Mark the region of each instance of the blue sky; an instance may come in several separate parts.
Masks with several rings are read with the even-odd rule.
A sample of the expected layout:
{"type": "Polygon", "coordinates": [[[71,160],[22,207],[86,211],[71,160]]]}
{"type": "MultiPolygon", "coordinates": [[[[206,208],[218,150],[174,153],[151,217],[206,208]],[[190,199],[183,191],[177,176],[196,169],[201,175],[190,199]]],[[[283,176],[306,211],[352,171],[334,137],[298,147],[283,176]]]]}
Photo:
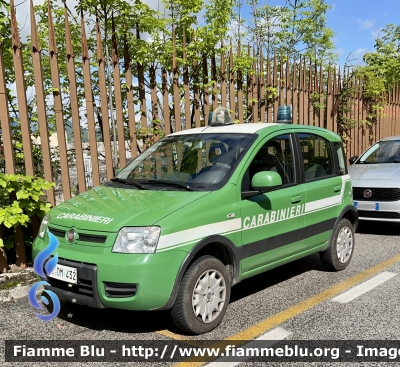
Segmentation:
{"type": "Polygon", "coordinates": [[[334,42],[339,59],[339,64],[343,65],[350,52],[353,52],[351,59],[358,59],[352,63],[354,64],[362,62],[362,55],[366,52],[374,51],[375,38],[379,36],[379,30],[384,28],[388,24],[392,23],[396,25],[400,24],[400,0],[380,0],[376,1],[368,0],[337,0],[335,1],[325,1],[334,7],[327,12],[327,24],[336,34],[334,38],[334,42]]]}

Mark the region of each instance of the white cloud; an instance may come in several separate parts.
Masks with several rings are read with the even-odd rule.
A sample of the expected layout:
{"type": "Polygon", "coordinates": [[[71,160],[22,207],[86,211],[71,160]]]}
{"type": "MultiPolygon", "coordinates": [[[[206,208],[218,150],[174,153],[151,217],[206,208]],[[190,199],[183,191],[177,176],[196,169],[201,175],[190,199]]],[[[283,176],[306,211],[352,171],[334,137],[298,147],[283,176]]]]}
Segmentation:
{"type": "Polygon", "coordinates": [[[343,48],[339,48],[335,50],[335,53],[340,56],[340,54],[341,56],[344,52],[343,48]]]}
{"type": "Polygon", "coordinates": [[[380,28],[376,28],[378,29],[374,29],[370,31],[370,33],[373,39],[376,40],[374,39],[378,39],[380,38],[381,30],[380,28]]]}
{"type": "Polygon", "coordinates": [[[362,56],[368,51],[364,48],[358,48],[357,50],[353,52],[353,55],[358,57],[361,56],[362,56]]]}
{"type": "Polygon", "coordinates": [[[359,30],[366,30],[370,29],[374,26],[375,22],[375,20],[366,19],[364,20],[358,18],[356,19],[359,26],[359,30]]]}
{"type": "Polygon", "coordinates": [[[362,58],[368,50],[365,48],[358,48],[358,49],[354,51],[351,55],[356,58],[358,59],[362,59],[362,58]]]}

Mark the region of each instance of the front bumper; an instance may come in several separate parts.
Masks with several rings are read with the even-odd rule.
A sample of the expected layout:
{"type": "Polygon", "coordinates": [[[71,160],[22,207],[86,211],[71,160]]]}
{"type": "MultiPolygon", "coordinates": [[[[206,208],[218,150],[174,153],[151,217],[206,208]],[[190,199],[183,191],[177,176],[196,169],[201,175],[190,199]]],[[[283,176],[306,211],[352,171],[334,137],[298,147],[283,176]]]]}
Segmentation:
{"type": "MultiPolygon", "coordinates": [[[[119,254],[111,252],[111,247],[97,247],[78,245],[68,245],[60,238],[60,245],[57,250],[59,258],[58,263],[78,269],[78,283],[74,285],[48,277],[47,281],[50,285],[49,289],[57,294],[59,298],[75,303],[97,308],[107,307],[131,310],[148,310],[162,308],[169,300],[181,265],[188,254],[183,251],[169,251],[151,254],[119,254]]],[[[35,258],[38,252],[47,247],[47,241],[36,238],[33,245],[33,257],[35,258]]]]}
{"type": "Polygon", "coordinates": [[[380,221],[385,222],[389,222],[400,223],[400,201],[361,201],[355,200],[354,204],[358,211],[359,215],[359,220],[380,221]]]}

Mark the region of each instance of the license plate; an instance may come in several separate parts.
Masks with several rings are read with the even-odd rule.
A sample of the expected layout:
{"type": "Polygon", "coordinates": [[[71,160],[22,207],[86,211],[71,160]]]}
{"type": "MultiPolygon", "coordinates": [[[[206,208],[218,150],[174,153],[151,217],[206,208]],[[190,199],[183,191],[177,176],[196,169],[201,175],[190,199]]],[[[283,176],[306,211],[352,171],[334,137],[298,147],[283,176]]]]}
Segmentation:
{"type": "Polygon", "coordinates": [[[70,283],[76,284],[77,282],[77,269],[75,268],[57,264],[55,268],[49,276],[53,278],[61,280],[70,283]]]}

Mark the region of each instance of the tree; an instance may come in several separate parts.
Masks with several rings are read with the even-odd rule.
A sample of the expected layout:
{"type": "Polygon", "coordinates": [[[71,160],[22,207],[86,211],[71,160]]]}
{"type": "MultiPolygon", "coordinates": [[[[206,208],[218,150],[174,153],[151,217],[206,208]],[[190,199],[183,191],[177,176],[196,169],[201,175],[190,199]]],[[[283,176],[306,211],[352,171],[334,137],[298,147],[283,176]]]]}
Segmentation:
{"type": "Polygon", "coordinates": [[[240,18],[240,13],[242,6],[240,2],[238,18],[247,32],[244,34],[249,41],[257,45],[258,50],[262,50],[266,53],[274,53],[287,55],[304,56],[312,60],[333,61],[336,57],[333,53],[334,45],[332,39],[334,32],[326,26],[326,13],[331,7],[322,0],[287,0],[283,6],[276,6],[266,5],[260,6],[258,0],[249,0],[248,4],[251,10],[251,17],[248,26],[240,18]]]}
{"type": "Polygon", "coordinates": [[[375,52],[366,53],[363,58],[369,71],[373,73],[378,77],[383,79],[384,82],[392,86],[400,82],[400,25],[388,24],[384,29],[380,31],[381,36],[375,40],[375,52]]]}

